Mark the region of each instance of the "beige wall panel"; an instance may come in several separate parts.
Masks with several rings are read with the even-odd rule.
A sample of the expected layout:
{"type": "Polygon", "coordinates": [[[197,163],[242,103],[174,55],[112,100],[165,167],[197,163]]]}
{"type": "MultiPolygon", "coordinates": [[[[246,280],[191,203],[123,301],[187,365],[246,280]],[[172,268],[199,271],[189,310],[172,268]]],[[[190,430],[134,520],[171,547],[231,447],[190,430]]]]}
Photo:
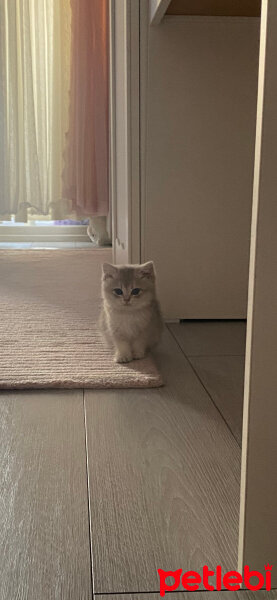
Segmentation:
{"type": "Polygon", "coordinates": [[[246,312],[254,153],[259,36],[259,19],[198,17],[165,17],[161,25],[149,28],[149,62],[147,106],[145,173],[146,184],[145,199],[142,209],[142,260],[154,259],[158,271],[163,311],[168,318],[245,318],[246,312]]]}

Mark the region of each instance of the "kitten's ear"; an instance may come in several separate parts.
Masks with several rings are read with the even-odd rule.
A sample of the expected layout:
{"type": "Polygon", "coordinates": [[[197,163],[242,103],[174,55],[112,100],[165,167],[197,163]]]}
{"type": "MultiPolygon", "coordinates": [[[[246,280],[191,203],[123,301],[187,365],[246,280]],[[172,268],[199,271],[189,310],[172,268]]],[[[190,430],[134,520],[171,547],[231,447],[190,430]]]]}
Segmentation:
{"type": "Polygon", "coordinates": [[[155,273],[153,260],[148,262],[143,264],[138,267],[138,276],[142,278],[155,279],[155,273]]]}
{"type": "Polygon", "coordinates": [[[117,274],[117,268],[113,265],[109,263],[104,263],[102,266],[103,280],[105,280],[109,278],[115,278],[117,274]]]}

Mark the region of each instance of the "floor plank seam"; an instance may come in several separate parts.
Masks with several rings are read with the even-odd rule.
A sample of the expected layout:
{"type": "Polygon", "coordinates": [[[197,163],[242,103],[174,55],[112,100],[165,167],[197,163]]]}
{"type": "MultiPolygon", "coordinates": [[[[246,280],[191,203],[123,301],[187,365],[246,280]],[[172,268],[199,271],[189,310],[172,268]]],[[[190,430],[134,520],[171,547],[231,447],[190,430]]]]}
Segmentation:
{"type": "Polygon", "coordinates": [[[89,540],[90,565],[91,587],[91,595],[93,599],[94,594],[93,587],[93,559],[92,546],[91,523],[91,512],[90,489],[89,477],[88,458],[88,452],[87,429],[86,413],[85,400],[85,390],[83,387],[83,405],[84,419],[85,441],[86,463],[87,492],[87,496],[88,516],[89,540]]]}
{"type": "MultiPolygon", "coordinates": [[[[230,593],[229,589],[219,591],[215,590],[206,590],[202,589],[194,591],[183,590],[167,591],[165,596],[169,596],[172,594],[194,594],[199,595],[199,593],[204,594],[212,594],[215,599],[216,595],[219,599],[222,592],[223,593],[230,593]]],[[[147,592],[141,592],[100,592],[94,593],[94,597],[99,596],[110,596],[114,597],[119,595],[120,597],[125,595],[130,596],[135,596],[157,594],[160,596],[160,592],[151,591],[147,592]]],[[[267,591],[266,588],[261,588],[261,589],[252,593],[256,594],[255,599],[258,600],[258,594],[262,593],[267,591]]],[[[245,587],[242,589],[237,591],[238,596],[239,595],[243,594],[248,591],[245,587]]],[[[271,588],[270,592],[276,591],[277,588],[271,588]]]]}
{"type": "Polygon", "coordinates": [[[230,323],[237,322],[242,322],[247,323],[247,319],[228,318],[221,318],[215,319],[217,318],[208,319],[202,318],[204,319],[198,318],[194,318],[196,319],[179,319],[178,323],[194,323],[198,322],[203,323],[208,322],[206,323],[220,322],[218,323],[227,322],[232,322],[230,323]]]}
{"type": "Polygon", "coordinates": [[[245,355],[244,353],[236,354],[192,354],[186,354],[183,352],[187,358],[209,358],[234,357],[245,357],[245,355]]]}
{"type": "MultiPolygon", "coordinates": [[[[126,591],[116,592],[96,592],[95,591],[94,596],[118,596],[129,595],[156,594],[160,594],[160,593],[159,589],[158,591],[135,591],[130,592],[126,591]]],[[[183,590],[175,590],[175,592],[167,592],[167,594],[170,593],[174,593],[177,591],[179,592],[183,592],[183,590]]]]}
{"type": "MultiPolygon", "coordinates": [[[[212,403],[222,418],[228,429],[232,435],[232,436],[235,440],[237,445],[241,447],[236,438],[232,430],[229,425],[224,416],[219,409],[212,396],[203,382],[191,361],[188,355],[186,355],[181,346],[178,340],[175,336],[171,329],[167,327],[167,328],[178,346],[184,356],[188,361],[193,371],[201,385],[204,389],[208,395],[212,403]]],[[[194,358],[196,357],[192,357],[190,358],[194,358]]]]}

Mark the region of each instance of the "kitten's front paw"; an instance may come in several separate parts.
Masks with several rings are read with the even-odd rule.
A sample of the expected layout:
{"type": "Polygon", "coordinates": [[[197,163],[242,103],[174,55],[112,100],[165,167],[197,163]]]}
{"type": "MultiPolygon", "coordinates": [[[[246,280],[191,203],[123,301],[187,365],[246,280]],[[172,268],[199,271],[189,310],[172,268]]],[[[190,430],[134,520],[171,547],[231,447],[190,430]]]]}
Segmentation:
{"type": "Polygon", "coordinates": [[[145,357],[146,351],[145,345],[142,341],[138,340],[133,343],[132,350],[133,358],[136,359],[142,359],[145,357]]]}
{"type": "Polygon", "coordinates": [[[131,362],[133,358],[131,354],[127,353],[121,353],[117,352],[115,355],[114,360],[115,362],[120,363],[126,363],[131,362]]]}

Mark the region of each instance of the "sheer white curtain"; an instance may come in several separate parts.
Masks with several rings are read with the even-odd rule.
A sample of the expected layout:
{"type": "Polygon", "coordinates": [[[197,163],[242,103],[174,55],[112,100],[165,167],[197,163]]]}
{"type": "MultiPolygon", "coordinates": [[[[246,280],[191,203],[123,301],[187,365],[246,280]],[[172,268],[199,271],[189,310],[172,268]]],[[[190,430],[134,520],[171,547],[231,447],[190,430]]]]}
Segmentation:
{"type": "Polygon", "coordinates": [[[67,208],[62,201],[62,177],[65,134],[68,129],[69,90],[70,80],[71,14],[70,0],[0,0],[0,204],[0,215],[21,214],[26,216],[26,206],[32,206],[39,214],[48,214],[50,206],[60,203],[66,214],[67,208]]]}

